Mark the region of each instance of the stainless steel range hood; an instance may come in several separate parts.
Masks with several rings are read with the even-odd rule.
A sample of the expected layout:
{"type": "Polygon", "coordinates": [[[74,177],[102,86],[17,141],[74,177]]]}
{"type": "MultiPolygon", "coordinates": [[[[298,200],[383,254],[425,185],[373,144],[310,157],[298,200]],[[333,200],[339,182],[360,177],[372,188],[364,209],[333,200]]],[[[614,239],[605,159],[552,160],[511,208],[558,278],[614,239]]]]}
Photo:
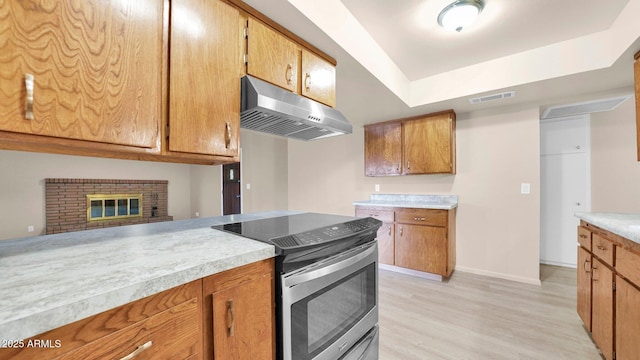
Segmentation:
{"type": "Polygon", "coordinates": [[[320,103],[282,89],[269,83],[247,75],[242,78],[241,105],[241,127],[247,129],[303,140],[312,140],[352,133],[352,126],[344,116],[339,111],[320,103]]]}

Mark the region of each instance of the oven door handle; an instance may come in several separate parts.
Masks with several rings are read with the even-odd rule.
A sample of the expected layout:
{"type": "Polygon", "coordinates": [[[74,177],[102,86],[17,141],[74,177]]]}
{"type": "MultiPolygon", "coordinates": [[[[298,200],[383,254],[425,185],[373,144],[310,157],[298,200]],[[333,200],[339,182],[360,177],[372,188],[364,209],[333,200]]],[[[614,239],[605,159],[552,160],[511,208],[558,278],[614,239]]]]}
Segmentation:
{"type": "Polygon", "coordinates": [[[292,288],[300,284],[318,281],[326,282],[328,284],[352,272],[373,262],[377,262],[377,242],[374,241],[369,243],[362,245],[357,248],[349,250],[319,262],[297,270],[292,273],[283,275],[283,287],[292,288]]]}

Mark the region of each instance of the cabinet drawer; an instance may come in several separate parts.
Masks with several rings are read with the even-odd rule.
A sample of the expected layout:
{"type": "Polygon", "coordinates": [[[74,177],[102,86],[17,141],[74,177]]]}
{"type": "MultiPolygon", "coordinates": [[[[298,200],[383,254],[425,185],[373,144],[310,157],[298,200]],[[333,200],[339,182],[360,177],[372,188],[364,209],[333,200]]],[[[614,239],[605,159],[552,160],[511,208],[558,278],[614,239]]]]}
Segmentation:
{"type": "Polygon", "coordinates": [[[622,276],[626,278],[637,286],[640,286],[640,255],[631,252],[621,247],[616,248],[616,269],[618,273],[622,276]]]}
{"type": "Polygon", "coordinates": [[[356,207],[356,217],[372,217],[377,219],[383,222],[389,223],[394,222],[395,218],[395,212],[392,210],[385,210],[370,208],[366,208],[356,207]]]}
{"type": "Polygon", "coordinates": [[[589,251],[592,249],[591,244],[592,238],[591,240],[592,235],[591,231],[590,231],[585,227],[581,226],[578,226],[578,242],[581,246],[589,251]]]}
{"type": "Polygon", "coordinates": [[[440,226],[445,227],[447,224],[447,210],[427,209],[416,209],[404,208],[402,209],[398,209],[396,214],[398,223],[415,224],[419,225],[440,226]]]}
{"type": "Polygon", "coordinates": [[[606,238],[597,234],[592,234],[592,253],[601,259],[609,265],[613,266],[613,248],[614,246],[612,242],[606,238]]]}
{"type": "Polygon", "coordinates": [[[65,354],[58,359],[68,360],[75,359],[81,360],[114,358],[119,359],[136,352],[135,359],[186,359],[198,354],[200,349],[200,313],[197,298],[188,301],[173,307],[153,316],[65,354]]]}

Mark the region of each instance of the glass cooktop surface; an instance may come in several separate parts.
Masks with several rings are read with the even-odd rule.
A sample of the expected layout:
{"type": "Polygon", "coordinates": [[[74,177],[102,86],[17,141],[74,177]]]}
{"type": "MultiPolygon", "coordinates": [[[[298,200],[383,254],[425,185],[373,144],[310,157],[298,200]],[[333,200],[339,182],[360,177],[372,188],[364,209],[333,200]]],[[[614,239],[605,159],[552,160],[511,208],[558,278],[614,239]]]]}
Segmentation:
{"type": "Polygon", "coordinates": [[[212,226],[213,229],[229,232],[256,240],[271,243],[271,239],[278,238],[290,235],[302,234],[313,230],[330,227],[352,221],[357,220],[359,218],[345,216],[315,213],[303,213],[299,214],[263,219],[253,220],[212,226]]]}

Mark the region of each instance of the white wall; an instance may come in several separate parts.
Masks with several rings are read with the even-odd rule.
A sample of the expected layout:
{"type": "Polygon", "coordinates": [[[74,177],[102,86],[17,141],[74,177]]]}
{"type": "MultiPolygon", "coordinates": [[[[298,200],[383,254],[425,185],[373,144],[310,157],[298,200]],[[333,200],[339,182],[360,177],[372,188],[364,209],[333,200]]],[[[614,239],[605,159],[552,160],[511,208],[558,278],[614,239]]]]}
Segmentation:
{"type": "Polygon", "coordinates": [[[637,160],[635,103],[633,97],[609,112],[595,113],[591,115],[591,147],[592,211],[629,212],[640,213],[640,164],[637,160]]]}
{"type": "Polygon", "coordinates": [[[374,184],[381,184],[381,193],[455,194],[459,196],[459,206],[457,216],[457,269],[531,283],[539,283],[539,230],[540,208],[539,112],[537,108],[505,113],[476,113],[459,115],[457,121],[457,175],[428,175],[389,177],[364,177],[364,140],[363,129],[356,118],[350,118],[354,126],[354,134],[313,142],[289,141],[289,209],[350,215],[354,213],[353,201],[367,199],[374,190],[374,184]],[[531,195],[520,195],[520,185],[523,181],[531,184],[531,195]]]}

